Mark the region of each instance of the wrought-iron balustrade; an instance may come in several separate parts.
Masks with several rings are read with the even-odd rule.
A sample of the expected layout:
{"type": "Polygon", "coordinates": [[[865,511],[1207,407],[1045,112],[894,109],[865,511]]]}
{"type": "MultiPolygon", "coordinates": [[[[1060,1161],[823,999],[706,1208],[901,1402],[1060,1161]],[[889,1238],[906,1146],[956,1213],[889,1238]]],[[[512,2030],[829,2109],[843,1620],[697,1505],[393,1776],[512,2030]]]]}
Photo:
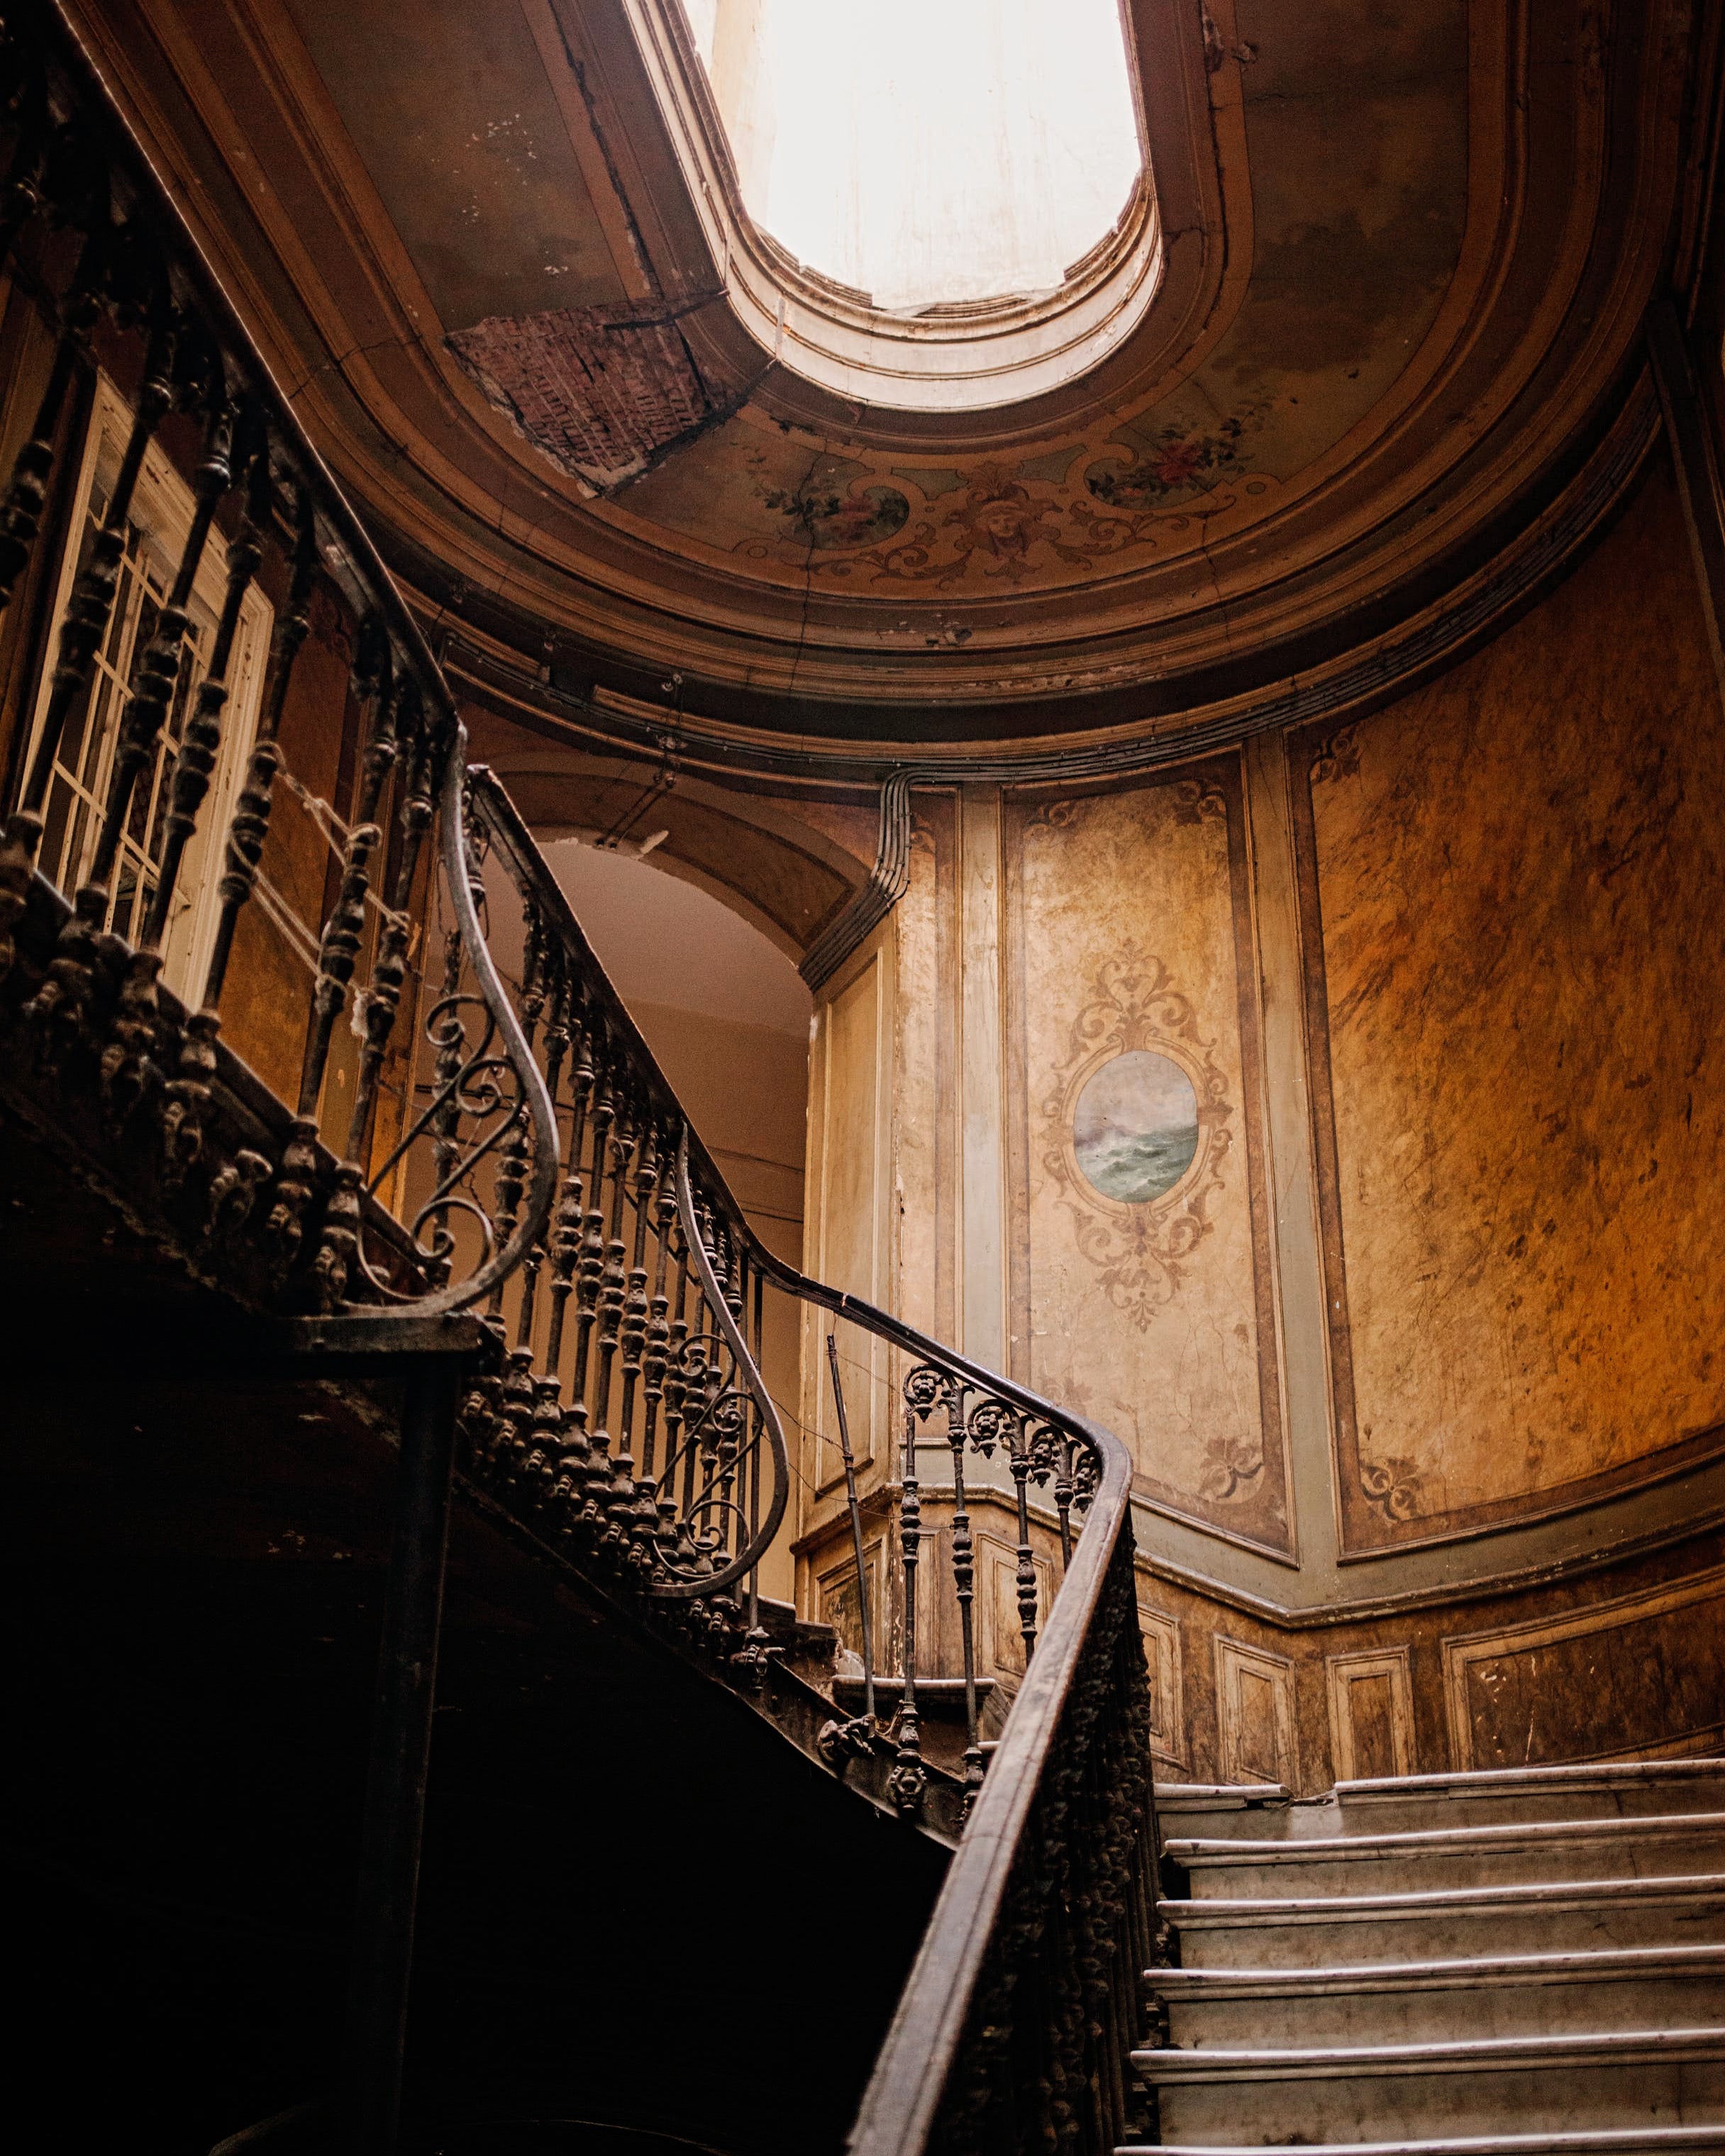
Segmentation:
{"type": "Polygon", "coordinates": [[[0,504],[0,602],[14,655],[32,637],[16,602],[30,593],[39,676],[16,711],[23,754],[0,845],[0,1086],[12,1110],[109,1189],[198,1276],[259,1310],[419,1317],[474,1308],[504,1343],[501,1374],[476,1379],[461,1414],[462,1464],[473,1487],[605,1591],[695,1649],[873,1800],[957,1843],[944,1888],[854,2134],[855,2156],[1111,2148],[1137,2121],[1125,2064],[1157,1929],[1148,1696],[1134,1589],[1128,1456],[1113,1437],[785,1263],[757,1238],[614,990],[504,788],[466,762],[456,708],[424,637],[56,8],[9,11],[0,38],[0,255],[52,338],[33,415],[0,504]],[[864,1686],[823,1697],[786,1663],[760,1592],[762,1566],[784,1537],[798,1460],[784,1430],[810,1396],[775,1396],[764,1345],[775,1298],[796,1311],[804,1369],[850,1370],[879,1456],[860,1496],[842,1392],[835,1403],[849,1481],[864,1686]],[[296,1008],[266,1014],[294,1043],[298,1078],[282,1100],[227,1045],[246,923],[270,895],[283,788],[330,850],[296,1008]],[[990,1738],[979,1650],[975,1506],[984,1502],[1013,1535],[1017,1693],[990,1738]],[[188,501],[170,567],[117,660],[121,585],[136,567],[139,486],[164,454],[188,501]],[[121,439],[93,484],[82,547],[53,526],[72,490],[90,384],[116,382],[121,439]],[[227,739],[251,594],[269,587],[275,621],[247,737],[227,739]],[[326,798],[289,767],[284,726],[304,698],[348,764],[326,798]],[[317,607],[347,635],[351,660],[340,695],[295,682],[317,607]],[[963,1744],[942,1767],[925,1727],[936,1693],[957,1707],[963,1744]],[[209,932],[195,948],[172,942],[198,861],[209,932]],[[891,1531],[897,1562],[871,1586],[861,1505],[891,1531]]]}
{"type": "MultiPolygon", "coordinates": [[[[944,1890],[855,2130],[855,2156],[1112,2148],[1142,2117],[1126,2059],[1138,2035],[1138,1978],[1160,1953],[1147,1680],[1134,1585],[1128,1455],[1110,1434],[942,1348],[891,1314],[801,1274],[757,1238],[608,980],[502,785],[480,769],[470,779],[470,828],[526,901],[519,998],[563,1133],[552,1225],[527,1255],[512,1302],[508,1370],[469,1406],[469,1472],[585,1568],[631,1584],[753,1692],[783,1682],[757,1604],[757,1570],[787,1508],[792,1467],[783,1427],[798,1404],[773,1398],[760,1348],[774,1297],[786,1298],[802,1322],[805,1368],[849,1368],[890,1440],[893,1457],[871,1496],[896,1507],[897,1567],[890,1610],[871,1609],[860,1511],[852,1525],[868,1691],[834,1710],[816,1738],[831,1766],[910,1820],[962,1831],[944,1890]],[[1014,1526],[1015,1626],[1024,1673],[996,1743],[983,1738],[973,1507],[983,1491],[1014,1526]],[[957,1686],[964,1742],[952,1774],[924,1757],[924,1708],[932,1689],[957,1686]],[[957,1616],[957,1674],[933,1678],[918,1612],[944,1609],[957,1616]],[[1039,1568],[1061,1575],[1044,1620],[1039,1568]],[[895,1666],[874,1681],[875,1650],[890,1638],[895,1666]]],[[[851,1448],[842,1391],[836,1402],[847,1466],[851,1448]]]]}
{"type": "MultiPolygon", "coordinates": [[[[438,1313],[484,1301],[519,1265],[549,1206],[553,1136],[547,1099],[481,932],[468,872],[462,731],[443,676],[358,521],[311,446],[77,46],[49,8],[9,13],[0,50],[9,146],[0,237],[12,286],[29,295],[53,338],[52,358],[0,508],[0,608],[11,603],[34,568],[39,603],[54,598],[50,520],[73,486],[83,442],[77,420],[99,376],[121,429],[112,470],[99,471],[31,683],[17,706],[17,782],[0,844],[0,1053],[13,1101],[48,1133],[74,1120],[82,1162],[187,1251],[193,1268],[267,1310],[438,1313]],[[225,1047],[239,938],[270,886],[270,838],[285,785],[306,796],[315,827],[334,849],[321,912],[300,923],[305,988],[292,1009],[272,989],[266,1024],[300,1063],[293,1105],[285,1109],[225,1047]],[[282,741],[314,610],[321,608],[352,649],[347,682],[311,715],[331,739],[347,736],[353,768],[338,811],[294,778],[282,741]],[[279,599],[249,739],[227,740],[245,609],[267,580],[279,599]],[[140,590],[140,491],[152,468],[190,501],[157,590],[140,590]],[[208,929],[172,993],[162,977],[199,851],[208,929]],[[409,1074],[430,1065],[436,1082],[399,1109],[409,1074]],[[428,942],[439,944],[433,986],[420,978],[428,942]],[[212,788],[219,769],[234,779],[224,805],[212,788]]],[[[31,633],[13,607],[12,648],[31,633]]]]}

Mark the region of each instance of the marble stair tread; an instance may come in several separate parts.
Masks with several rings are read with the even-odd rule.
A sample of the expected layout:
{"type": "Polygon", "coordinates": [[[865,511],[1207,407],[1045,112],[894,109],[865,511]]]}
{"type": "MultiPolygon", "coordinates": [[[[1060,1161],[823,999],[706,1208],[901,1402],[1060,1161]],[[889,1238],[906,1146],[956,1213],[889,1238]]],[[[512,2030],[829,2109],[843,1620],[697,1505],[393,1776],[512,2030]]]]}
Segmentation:
{"type": "Polygon", "coordinates": [[[1725,2026],[1703,2027],[1460,2040],[1447,2042],[1275,2050],[1224,2050],[1134,2049],[1132,2062],[1142,2078],[1157,2084],[1369,2076],[1377,2079],[1400,2074],[1435,2072],[1545,2072],[1600,2066],[1725,2060],[1725,2026]]]}
{"type": "Polygon", "coordinates": [[[1489,1943],[1499,1954],[1717,1942],[1725,1936],[1725,1873],[1437,1888],[1409,1892],[1275,1897],[1213,1898],[1159,1902],[1159,1914],[1181,1935],[1183,1962],[1194,1967],[1285,1961],[1289,1966],[1460,1958],[1473,1953],[1482,1922],[1496,1926],[1489,1943]]]}
{"type": "Polygon", "coordinates": [[[1142,1984],[1168,2000],[1209,1998],[1293,1999],[1326,1992],[1467,1989],[1498,1985],[1543,1985],[1658,1978],[1725,1979],[1725,1944],[1697,1944],[1458,1958],[1417,1962],[1291,1968],[1153,1968],[1143,1972],[1142,1984]]]}
{"type": "Polygon", "coordinates": [[[1391,1824],[1418,1826],[1477,1821],[1630,1816],[1725,1808],[1725,1758],[1710,1757],[1642,1762],[1598,1763],[1579,1766],[1478,1770],[1394,1779],[1364,1779],[1339,1784],[1333,1793],[1338,1832],[1377,1831],[1391,1824]]]}
{"type": "MultiPolygon", "coordinates": [[[[1725,2123],[1587,2130],[1302,2145],[1304,2156],[1683,2156],[1683,2152],[1725,2148],[1725,2123]]],[[[1163,2143],[1150,2146],[1127,2143],[1117,2148],[1113,2156],[1262,2156],[1261,2145],[1178,2144],[1163,2143]]]]}
{"type": "Polygon", "coordinates": [[[1286,1786],[1277,1784],[1178,1784],[1158,1781],[1154,1784],[1154,1794],[1158,1810],[1167,1810],[1240,1808],[1250,1804],[1289,1801],[1291,1793],[1286,1786]]]}
{"type": "Polygon", "coordinates": [[[1478,1884],[1511,1865],[1523,1879],[1531,1872],[1551,1879],[1596,1874],[1602,1867],[1657,1873],[1714,1871],[1725,1857],[1725,1812],[1689,1811],[1660,1815],[1483,1824],[1281,1840],[1224,1837],[1165,1838],[1165,1855],[1192,1875],[1194,1892],[1208,1896],[1223,1875],[1243,1875],[1242,1881],[1262,1880],[1266,1891],[1275,1891],[1277,1871],[1309,1871],[1317,1879],[1332,1866],[1347,1866],[1357,1886],[1393,1885],[1407,1867],[1423,1871],[1435,1865],[1479,1872],[1478,1884]]]}
{"type": "Polygon", "coordinates": [[[1725,1755],[1699,1755],[1676,1759],[1482,1769],[1404,1777],[1354,1779],[1337,1783],[1333,1794],[1341,1801],[1444,1794],[1464,1798],[1477,1794],[1535,1794],[1549,1789],[1614,1788],[1671,1782],[1697,1776],[1725,1776],[1725,1755]]]}
{"type": "Polygon", "coordinates": [[[1725,1904],[1725,1872],[1445,1888],[1373,1895],[1224,1898],[1200,1901],[1163,1901],[1157,1905],[1161,1916],[1183,1930],[1209,1926],[1245,1927],[1302,1921],[1317,1923],[1414,1917],[1450,1910],[1488,1916],[1492,1911],[1519,1907],[1553,1908],[1608,1902],[1648,1904],[1681,1902],[1725,1904]]]}

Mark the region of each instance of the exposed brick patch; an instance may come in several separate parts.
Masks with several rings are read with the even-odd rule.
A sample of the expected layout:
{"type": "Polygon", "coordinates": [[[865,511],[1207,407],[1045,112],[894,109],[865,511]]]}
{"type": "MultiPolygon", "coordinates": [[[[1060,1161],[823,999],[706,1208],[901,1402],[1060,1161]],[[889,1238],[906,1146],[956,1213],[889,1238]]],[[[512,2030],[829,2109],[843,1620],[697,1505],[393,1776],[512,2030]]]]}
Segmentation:
{"type": "Polygon", "coordinates": [[[523,317],[492,317],[449,336],[449,346],[495,407],[507,414],[530,441],[555,462],[600,490],[608,490],[647,469],[665,449],[735,408],[736,398],[716,393],[697,369],[675,321],[644,321],[624,310],[556,309],[523,317]]]}

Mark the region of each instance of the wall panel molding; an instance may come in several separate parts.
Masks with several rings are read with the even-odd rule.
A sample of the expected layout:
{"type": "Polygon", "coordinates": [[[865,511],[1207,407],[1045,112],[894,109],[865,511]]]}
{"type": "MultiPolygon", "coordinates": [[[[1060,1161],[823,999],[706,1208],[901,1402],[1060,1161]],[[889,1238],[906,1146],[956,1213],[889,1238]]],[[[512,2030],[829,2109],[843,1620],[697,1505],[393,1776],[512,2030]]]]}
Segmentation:
{"type": "Polygon", "coordinates": [[[1411,1654],[1406,1645],[1326,1656],[1325,1670],[1334,1780],[1339,1781],[1410,1774],[1416,1772],[1411,1654]]]}
{"type": "Polygon", "coordinates": [[[1685,1580],[1599,1603],[1560,1617],[1444,1639],[1441,1643],[1445,1707],[1453,1764],[1459,1772],[1507,1765],[1567,1763],[1709,1750],[1725,1732],[1725,1566],[1717,1566],[1685,1580]]]}
{"type": "Polygon", "coordinates": [[[1213,1640],[1219,1739],[1219,1779],[1223,1783],[1276,1782],[1296,1790],[1300,1785],[1295,1699],[1295,1666],[1292,1660],[1219,1635],[1213,1640]]]}

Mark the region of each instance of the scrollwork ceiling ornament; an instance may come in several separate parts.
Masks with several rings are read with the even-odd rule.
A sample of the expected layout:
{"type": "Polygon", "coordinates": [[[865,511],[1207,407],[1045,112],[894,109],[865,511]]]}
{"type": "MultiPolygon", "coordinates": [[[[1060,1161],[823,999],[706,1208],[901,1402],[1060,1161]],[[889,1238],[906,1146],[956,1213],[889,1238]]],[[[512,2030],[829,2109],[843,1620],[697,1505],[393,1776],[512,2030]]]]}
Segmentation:
{"type": "Polygon", "coordinates": [[[1190,1255],[1214,1229],[1209,1208],[1223,1185],[1222,1167],[1232,1147],[1232,1106],[1212,1040],[1204,1037],[1196,1007],[1162,959],[1140,947],[1130,946],[1098,964],[1091,978],[1091,995],[1072,1021],[1066,1057],[1041,1108],[1049,1128],[1044,1166],[1060,1188],[1082,1255],[1096,1270],[1109,1301],[1142,1332],[1181,1291],[1190,1255]],[[1197,1143],[1189,1163],[1168,1189],[1148,1201],[1128,1201],[1105,1195],[1085,1173],[1075,1149],[1074,1127],[1080,1096],[1096,1074],[1117,1057],[1145,1050],[1166,1058],[1186,1074],[1196,1098],[1197,1143]]]}

